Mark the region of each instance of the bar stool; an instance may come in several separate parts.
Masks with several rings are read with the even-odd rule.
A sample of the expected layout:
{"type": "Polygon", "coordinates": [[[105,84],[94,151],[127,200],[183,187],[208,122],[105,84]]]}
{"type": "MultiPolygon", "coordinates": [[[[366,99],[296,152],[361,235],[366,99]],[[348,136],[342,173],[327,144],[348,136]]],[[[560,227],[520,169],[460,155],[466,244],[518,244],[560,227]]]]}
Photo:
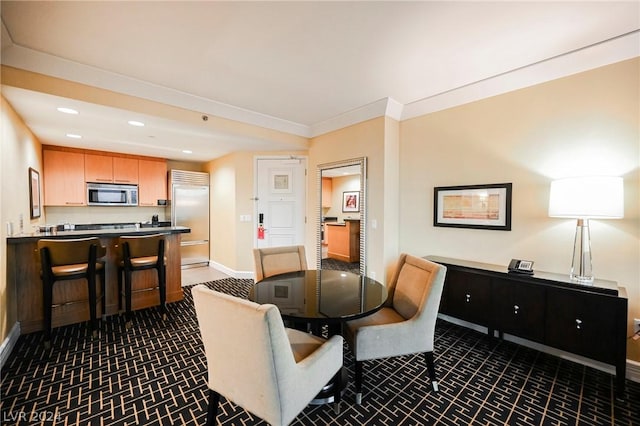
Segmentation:
{"type": "Polygon", "coordinates": [[[119,239],[119,244],[122,248],[122,259],[120,263],[118,276],[119,294],[119,302],[120,310],[122,307],[122,277],[124,274],[124,292],[126,316],[126,328],[131,328],[132,281],[133,272],[151,269],[156,269],[158,277],[158,287],[138,289],[136,292],[156,290],[154,289],[159,289],[160,305],[163,320],[167,319],[166,302],[166,264],[167,260],[165,254],[165,237],[162,233],[145,236],[121,236],[119,239]]]}
{"type": "Polygon", "coordinates": [[[90,311],[90,318],[93,338],[97,336],[98,328],[96,305],[97,301],[96,286],[96,275],[100,275],[102,295],[101,300],[102,315],[105,316],[105,274],[104,257],[107,249],[101,245],[98,237],[80,239],[40,239],[37,245],[40,253],[41,265],[41,276],[43,283],[43,307],[45,340],[44,344],[46,349],[50,348],[52,322],[52,308],[80,301],[74,301],[53,305],[53,287],[55,282],[67,280],[86,279],[88,287],[88,299],[90,311]]]}

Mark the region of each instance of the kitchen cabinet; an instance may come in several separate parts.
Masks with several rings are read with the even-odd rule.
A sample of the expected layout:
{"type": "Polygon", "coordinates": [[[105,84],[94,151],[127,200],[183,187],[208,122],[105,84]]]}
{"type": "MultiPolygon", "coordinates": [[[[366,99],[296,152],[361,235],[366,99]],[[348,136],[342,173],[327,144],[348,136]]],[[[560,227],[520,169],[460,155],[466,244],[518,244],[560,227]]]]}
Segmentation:
{"type": "Polygon", "coordinates": [[[85,182],[112,183],[113,181],[113,157],[105,155],[93,154],[85,154],[84,167],[84,174],[85,182]]]}
{"type": "Polygon", "coordinates": [[[332,178],[327,178],[323,177],[321,181],[322,189],[322,207],[327,208],[332,207],[332,182],[333,184],[332,178]]]}
{"type": "Polygon", "coordinates": [[[86,205],[86,194],[84,174],[84,166],[85,156],[82,152],[77,152],[57,150],[45,150],[43,152],[43,184],[44,200],[43,204],[46,206],[81,206],[86,205]]]}
{"type": "Polygon", "coordinates": [[[345,220],[345,223],[325,223],[326,240],[328,241],[327,256],[330,258],[347,262],[358,262],[360,259],[360,220],[345,220]]]}
{"type": "Polygon", "coordinates": [[[134,158],[117,157],[100,154],[89,154],[85,154],[84,173],[86,182],[108,183],[129,184],[138,184],[138,159],[134,158]]]}
{"type": "Polygon", "coordinates": [[[509,273],[507,267],[428,255],[429,260],[445,265],[447,270],[440,309],[441,313],[473,323],[487,326],[489,335],[494,336],[496,330],[501,338],[505,333],[588,358],[615,366],[616,372],[616,395],[623,399],[625,386],[628,301],[625,289],[612,281],[594,280],[593,284],[585,285],[570,280],[569,276],[539,271],[531,275],[509,273]]]}
{"type": "Polygon", "coordinates": [[[113,182],[119,184],[130,184],[134,185],[139,183],[139,160],[136,158],[113,157],[113,182]]]}
{"type": "Polygon", "coordinates": [[[167,169],[165,161],[145,160],[140,159],[139,162],[139,206],[156,206],[158,200],[167,200],[167,169]]]}

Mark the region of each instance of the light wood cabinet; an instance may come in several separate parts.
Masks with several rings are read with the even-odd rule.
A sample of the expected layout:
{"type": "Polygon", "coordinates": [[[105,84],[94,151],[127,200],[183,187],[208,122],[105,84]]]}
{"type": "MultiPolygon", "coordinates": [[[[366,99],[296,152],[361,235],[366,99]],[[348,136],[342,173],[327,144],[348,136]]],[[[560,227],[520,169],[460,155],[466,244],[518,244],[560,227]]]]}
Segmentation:
{"type": "Polygon", "coordinates": [[[360,220],[348,220],[343,224],[325,224],[325,232],[327,233],[328,249],[327,254],[329,258],[335,259],[347,262],[357,262],[360,258],[360,220]]]}
{"type": "Polygon", "coordinates": [[[139,206],[156,206],[158,200],[167,199],[167,169],[165,161],[143,160],[139,160],[139,206]]]}
{"type": "Polygon", "coordinates": [[[84,178],[86,182],[109,183],[113,183],[113,157],[105,155],[93,154],[84,154],[84,178]]]}
{"type": "Polygon", "coordinates": [[[43,150],[43,172],[44,206],[79,206],[86,205],[86,196],[84,170],[85,155],[83,153],[52,150],[43,150]]]}
{"type": "Polygon", "coordinates": [[[86,182],[108,183],[129,184],[138,184],[138,159],[133,158],[115,157],[107,155],[97,154],[85,154],[84,173],[86,182]]]}
{"type": "Polygon", "coordinates": [[[137,184],[139,181],[139,160],[134,158],[113,157],[113,182],[119,184],[137,184]]]}
{"type": "Polygon", "coordinates": [[[332,205],[332,184],[333,182],[331,178],[325,178],[323,177],[321,181],[322,187],[322,207],[330,208],[332,205]]]}

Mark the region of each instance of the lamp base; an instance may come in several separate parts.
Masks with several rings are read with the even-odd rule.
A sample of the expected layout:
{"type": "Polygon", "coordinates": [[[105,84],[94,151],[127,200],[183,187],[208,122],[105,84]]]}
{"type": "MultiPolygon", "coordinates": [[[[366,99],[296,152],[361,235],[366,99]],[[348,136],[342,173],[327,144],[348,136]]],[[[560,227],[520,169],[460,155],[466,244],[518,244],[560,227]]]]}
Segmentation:
{"type": "Polygon", "coordinates": [[[589,223],[588,219],[577,219],[576,232],[574,242],[574,246],[570,278],[574,281],[584,284],[592,284],[594,280],[592,272],[592,262],[590,242],[590,236],[589,223]]]}

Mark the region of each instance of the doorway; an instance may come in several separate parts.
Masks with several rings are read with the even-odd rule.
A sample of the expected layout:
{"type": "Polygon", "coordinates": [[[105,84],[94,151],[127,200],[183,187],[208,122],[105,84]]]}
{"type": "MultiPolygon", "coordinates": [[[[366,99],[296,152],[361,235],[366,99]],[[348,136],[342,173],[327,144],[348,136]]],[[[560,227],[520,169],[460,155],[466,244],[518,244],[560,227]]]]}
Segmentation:
{"type": "Polygon", "coordinates": [[[256,159],[256,171],[255,223],[254,247],[260,248],[295,245],[304,245],[305,239],[304,231],[305,227],[306,173],[307,160],[303,157],[296,157],[282,158],[266,157],[256,159]]]}

